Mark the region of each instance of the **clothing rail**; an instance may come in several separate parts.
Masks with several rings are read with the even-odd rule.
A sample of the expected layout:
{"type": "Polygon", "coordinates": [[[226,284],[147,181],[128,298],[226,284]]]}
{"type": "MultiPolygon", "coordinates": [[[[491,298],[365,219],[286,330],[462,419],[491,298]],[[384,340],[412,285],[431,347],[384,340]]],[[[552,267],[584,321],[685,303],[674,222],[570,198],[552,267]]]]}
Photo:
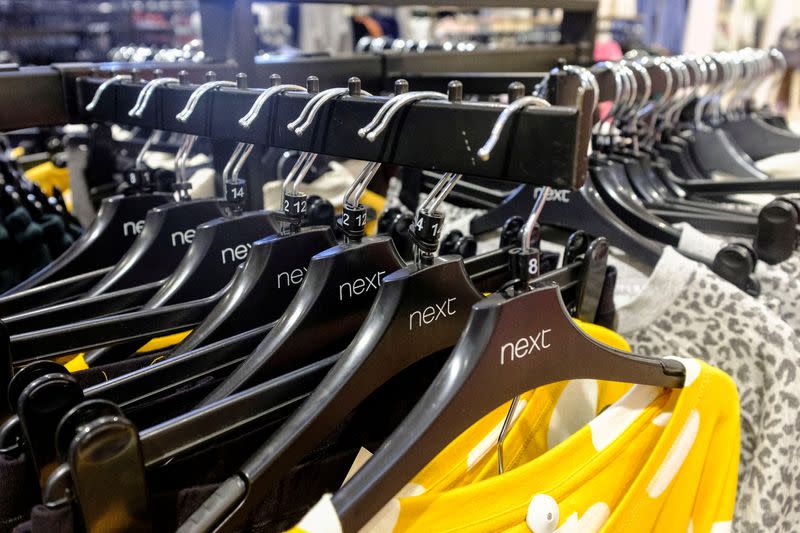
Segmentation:
{"type": "MultiPolygon", "coordinates": [[[[575,188],[582,184],[583,174],[578,171],[581,140],[581,111],[574,107],[528,108],[515,115],[510,126],[504,130],[490,160],[484,162],[475,154],[486,140],[503,108],[497,104],[433,101],[418,102],[399,113],[385,132],[374,143],[358,137],[357,130],[370,121],[387,97],[345,96],[328,102],[318,115],[314,126],[299,138],[285,126],[297,117],[310,98],[309,94],[291,93],[274,95],[248,130],[240,126],[237,120],[246,114],[259,94],[259,90],[224,88],[205,94],[187,123],[180,122],[174,117],[184,106],[195,87],[174,85],[157,88],[142,118],[133,118],[127,115],[142,87],[141,83],[125,82],[108,87],[92,113],[83,112],[77,117],[82,121],[108,122],[192,134],[217,140],[234,141],[371,161],[563,188],[575,188]]],[[[96,78],[82,78],[77,83],[79,107],[83,109],[103,80],[96,78]]]]}
{"type": "Polygon", "coordinates": [[[153,63],[145,63],[137,64],[108,62],[110,63],[65,63],[46,66],[22,67],[15,65],[0,65],[0,132],[31,127],[61,125],[74,120],[78,113],[77,106],[75,81],[78,77],[91,75],[93,71],[109,73],[129,73],[136,70],[143,74],[150,74],[153,70],[160,69],[168,76],[174,76],[181,70],[187,70],[189,80],[201,82],[205,73],[211,69],[223,77],[231,77],[236,73],[235,65],[231,64],[153,63]]]}

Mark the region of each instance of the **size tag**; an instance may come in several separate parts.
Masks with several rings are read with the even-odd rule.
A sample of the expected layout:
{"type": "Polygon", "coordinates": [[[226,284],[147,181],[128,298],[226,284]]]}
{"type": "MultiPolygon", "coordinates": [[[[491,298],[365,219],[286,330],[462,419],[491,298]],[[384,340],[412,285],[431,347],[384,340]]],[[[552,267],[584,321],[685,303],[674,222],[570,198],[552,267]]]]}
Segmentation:
{"type": "Polygon", "coordinates": [[[371,458],[373,454],[367,450],[365,448],[361,447],[348,472],[342,484],[343,485],[359,471],[367,461],[371,458]]]}

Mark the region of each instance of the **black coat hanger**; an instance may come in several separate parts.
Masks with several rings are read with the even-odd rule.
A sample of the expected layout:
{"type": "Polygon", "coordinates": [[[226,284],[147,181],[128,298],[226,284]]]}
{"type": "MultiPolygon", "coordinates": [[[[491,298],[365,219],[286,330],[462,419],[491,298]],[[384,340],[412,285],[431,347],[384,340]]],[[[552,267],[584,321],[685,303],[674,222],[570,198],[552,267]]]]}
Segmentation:
{"type": "Polygon", "coordinates": [[[180,262],[194,238],[197,226],[224,215],[225,203],[217,199],[204,199],[169,204],[155,208],[148,212],[141,232],[129,249],[116,265],[114,269],[89,290],[87,296],[91,297],[106,293],[150,283],[168,277],[175,269],[180,262]]]}
{"type": "Polygon", "coordinates": [[[64,253],[46,267],[8,291],[3,296],[11,295],[46,283],[63,279],[99,269],[115,265],[131,246],[143,225],[146,214],[150,209],[172,201],[172,195],[164,193],[144,193],[125,196],[117,196],[104,199],[94,221],[81,237],[64,253]]]}
{"type": "Polygon", "coordinates": [[[27,311],[14,315],[6,316],[3,320],[11,334],[40,330],[133,310],[138,308],[156,293],[163,284],[163,280],[105,294],[90,298],[85,298],[56,304],[43,308],[27,311]]]}
{"type": "Polygon", "coordinates": [[[674,388],[682,386],[685,371],[680,363],[629,354],[598,344],[580,331],[567,314],[557,288],[552,286],[540,288],[518,296],[496,295],[475,304],[466,329],[448,362],[414,410],[365,466],[334,495],[333,502],[345,531],[356,531],[449,442],[483,415],[513,397],[533,388],[555,382],[576,379],[598,379],[674,388]],[[536,357],[523,358],[528,354],[516,355],[506,348],[517,339],[530,337],[540,340],[530,349],[536,351],[536,357]]]}
{"type": "Polygon", "coordinates": [[[303,230],[295,234],[283,236],[275,235],[254,243],[242,270],[237,273],[230,289],[199,326],[174,349],[173,355],[183,354],[204,345],[276,320],[283,314],[299,288],[312,257],[335,245],[336,241],[331,228],[316,227],[303,230]]]}
{"type": "MultiPolygon", "coordinates": [[[[143,324],[153,324],[155,332],[159,330],[158,323],[147,320],[148,312],[155,316],[162,316],[160,309],[167,307],[190,306],[192,301],[215,302],[224,294],[223,289],[230,283],[237,266],[245,260],[253,242],[277,232],[273,213],[262,212],[245,213],[239,216],[219,218],[198,226],[193,242],[175,270],[157,292],[143,306],[139,316],[143,324]]],[[[88,364],[98,364],[127,358],[142,345],[137,341],[93,350],[84,355],[88,364]]],[[[209,310],[204,303],[205,314],[192,313],[194,325],[202,320],[209,310]]]]}
{"type": "Polygon", "coordinates": [[[8,316],[21,313],[30,310],[39,309],[47,306],[76,298],[84,293],[113,269],[113,265],[56,281],[47,283],[9,295],[0,297],[0,317],[8,316]]]}
{"type": "MultiPolygon", "coordinates": [[[[210,375],[225,375],[234,369],[252,352],[275,325],[273,322],[193,350],[187,353],[172,356],[153,365],[87,389],[86,394],[87,398],[103,398],[113,401],[126,408],[157,396],[162,393],[210,375]]],[[[511,247],[507,246],[496,251],[466,259],[464,264],[472,280],[477,284],[495,286],[507,277],[508,253],[511,247]]],[[[574,269],[566,268],[559,275],[560,284],[565,285],[573,283],[574,269]]]]}
{"type": "MultiPolygon", "coordinates": [[[[227,287],[223,287],[221,290],[207,297],[183,303],[151,309],[136,311],[59,326],[43,330],[25,332],[12,336],[9,349],[15,365],[23,365],[32,361],[73,354],[103,346],[112,346],[123,343],[129,343],[140,346],[152,338],[186,331],[197,325],[208,313],[223,295],[227,287]]],[[[89,365],[98,364],[98,360],[86,360],[89,365]]],[[[85,361],[91,352],[87,352],[84,356],[85,361]]]]}
{"type": "Polygon", "coordinates": [[[307,361],[314,361],[327,354],[337,353],[347,345],[369,312],[369,308],[385,276],[405,266],[389,237],[365,238],[362,242],[337,245],[313,257],[302,285],[279,321],[258,347],[233,374],[201,403],[206,405],[271,376],[275,376],[303,365],[307,361]]]}
{"type": "MultiPolygon", "coordinates": [[[[295,297],[275,327],[258,347],[236,371],[210,394],[200,405],[206,405],[268,378],[317,360],[323,355],[337,353],[349,343],[366,317],[384,276],[401,268],[405,263],[389,237],[362,238],[366,221],[366,209],[358,200],[379,167],[378,163],[369,163],[345,195],[345,206],[340,225],[348,241],[315,256],[310,263],[306,277],[295,297]]],[[[396,95],[385,104],[372,122],[358,133],[372,139],[385,128],[393,113],[388,111],[399,101],[401,106],[423,98],[448,97],[439,93],[407,93],[407,83],[396,85],[396,95]]],[[[347,89],[333,89],[317,94],[289,126],[299,135],[309,129],[322,102],[346,94],[361,94],[360,79],[350,78],[347,89]]],[[[302,170],[296,179],[291,175],[285,180],[283,205],[289,210],[290,206],[305,205],[305,198],[295,187],[304,174],[302,170]],[[286,186],[294,179],[295,185],[290,192],[286,186]]],[[[303,164],[306,169],[314,160],[310,157],[303,164]]]]}
{"type": "MultiPolygon", "coordinates": [[[[474,305],[466,328],[452,354],[434,382],[414,409],[364,467],[335,494],[332,501],[345,531],[357,531],[449,442],[482,416],[511,398],[539,386],[572,379],[597,379],[673,388],[682,386],[685,371],[681,363],[626,353],[603,345],[591,339],[578,328],[569,316],[556,286],[544,285],[518,295],[511,292],[496,294],[474,305]],[[516,350],[514,343],[522,338],[535,340],[527,343],[526,351],[516,350]],[[528,351],[536,355],[527,358],[528,351]]],[[[607,246],[593,246],[588,253],[607,254],[607,246]]]]}

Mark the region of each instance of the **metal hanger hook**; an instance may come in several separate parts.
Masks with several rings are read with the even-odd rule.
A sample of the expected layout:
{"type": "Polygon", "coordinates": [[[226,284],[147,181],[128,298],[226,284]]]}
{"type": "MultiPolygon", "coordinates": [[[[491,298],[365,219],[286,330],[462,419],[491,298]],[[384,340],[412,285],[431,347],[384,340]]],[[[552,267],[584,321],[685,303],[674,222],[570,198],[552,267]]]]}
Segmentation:
{"type": "Polygon", "coordinates": [[[246,143],[239,142],[235,147],[223,170],[222,175],[223,182],[228,183],[237,179],[238,174],[252,150],[254,145],[246,143]]]}
{"type": "Polygon", "coordinates": [[[366,125],[358,130],[358,135],[363,138],[366,137],[371,143],[386,129],[393,116],[403,107],[417,101],[424,100],[448,100],[447,94],[433,91],[413,91],[393,96],[384,103],[370,122],[366,125]]]}
{"type": "Polygon", "coordinates": [[[132,76],[127,74],[118,74],[106,80],[102,83],[100,85],[93,96],[92,100],[85,106],[86,111],[93,111],[99,102],[102,95],[108,87],[119,82],[132,79],[132,76]]]}
{"type": "Polygon", "coordinates": [[[139,93],[135,105],[129,110],[128,115],[131,117],[136,117],[141,118],[151,97],[157,87],[167,85],[171,83],[179,83],[180,79],[168,77],[166,78],[157,78],[147,82],[139,93]]]}
{"type": "Polygon", "coordinates": [[[344,204],[349,207],[356,208],[359,204],[361,198],[372,179],[380,168],[381,163],[375,162],[368,162],[362,169],[360,173],[347,190],[344,196],[344,204]]]}
{"type": "MultiPolygon", "coordinates": [[[[134,168],[138,170],[144,169],[144,157],[151,146],[159,141],[162,133],[161,130],[154,129],[150,134],[143,145],[136,158],[134,164],[134,168]]],[[[180,147],[178,153],[176,153],[176,158],[180,151],[180,147]]]]}
{"type": "Polygon", "coordinates": [[[223,87],[236,87],[236,82],[219,80],[205,82],[197,88],[190,96],[183,110],[176,115],[176,119],[181,122],[187,122],[195,110],[195,109],[203,95],[212,90],[223,87]]]}
{"type": "MultiPolygon", "coordinates": [[[[294,121],[286,126],[297,135],[301,137],[311,125],[324,104],[333,99],[350,93],[350,88],[333,88],[322,91],[311,98],[301,112],[300,116],[294,121]]],[[[359,95],[372,96],[369,92],[363,90],[359,90],[359,95]]]]}
{"type": "Polygon", "coordinates": [[[319,154],[307,152],[302,152],[285,179],[282,188],[283,195],[286,195],[288,187],[291,185],[291,193],[296,195],[298,187],[310,169],[319,154]]]}
{"type": "Polygon", "coordinates": [[[290,91],[307,92],[306,88],[299,85],[289,84],[281,84],[267,89],[261,92],[248,112],[242,117],[238,121],[243,128],[250,128],[252,124],[257,118],[264,104],[274,95],[290,91]]]}
{"type": "Polygon", "coordinates": [[[538,107],[549,107],[551,104],[543,98],[536,96],[525,96],[510,103],[505,107],[499,116],[493,127],[489,137],[482,147],[478,150],[477,154],[481,160],[488,161],[492,152],[496,145],[508,120],[515,114],[522,109],[529,106],[538,107]]]}
{"type": "Polygon", "coordinates": [[[196,135],[186,135],[183,142],[176,155],[175,163],[176,175],[176,181],[180,183],[184,183],[187,181],[186,168],[191,151],[198,138],[196,135]]]}
{"type": "Polygon", "coordinates": [[[417,212],[430,213],[435,213],[441,204],[447,196],[453,189],[462,176],[461,174],[451,173],[445,173],[440,179],[420,206],[417,212]]]}

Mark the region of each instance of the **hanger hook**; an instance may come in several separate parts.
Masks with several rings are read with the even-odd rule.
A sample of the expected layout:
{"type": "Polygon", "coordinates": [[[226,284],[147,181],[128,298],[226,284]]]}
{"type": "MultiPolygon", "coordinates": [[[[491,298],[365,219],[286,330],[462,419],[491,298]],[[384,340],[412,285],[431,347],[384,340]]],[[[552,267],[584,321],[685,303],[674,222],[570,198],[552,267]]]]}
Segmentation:
{"type": "Polygon", "coordinates": [[[362,169],[359,175],[353,182],[345,193],[343,201],[345,205],[354,208],[358,206],[361,198],[372,179],[380,168],[381,163],[369,161],[362,169]]]}
{"type": "Polygon", "coordinates": [[[508,120],[515,114],[522,109],[529,106],[538,107],[549,107],[551,104],[543,98],[536,96],[525,96],[510,103],[505,107],[499,116],[492,129],[490,136],[477,153],[480,159],[484,161],[488,161],[492,152],[496,145],[508,120]]]}
{"type": "Polygon", "coordinates": [[[186,183],[187,179],[186,172],[186,164],[187,166],[189,156],[198,138],[196,135],[186,135],[183,142],[176,155],[175,163],[176,169],[176,181],[179,183],[186,183]]]}
{"type": "Polygon", "coordinates": [[[290,91],[307,92],[306,88],[299,85],[289,84],[281,84],[269,88],[261,92],[248,112],[242,117],[238,121],[242,127],[248,129],[257,118],[264,104],[274,95],[290,91]]]}
{"type": "MultiPolygon", "coordinates": [[[[231,178],[231,174],[243,152],[243,151],[248,144],[246,143],[240,142],[236,144],[236,145],[223,170],[222,175],[223,182],[229,182],[231,178]]],[[[247,153],[249,154],[249,150],[247,153]]]]}
{"type": "Polygon", "coordinates": [[[112,77],[100,84],[92,99],[85,107],[86,111],[92,112],[99,102],[102,95],[108,87],[119,82],[132,79],[132,76],[127,74],[120,74],[112,77]]]}
{"type": "Polygon", "coordinates": [[[212,90],[222,87],[236,87],[236,82],[219,80],[205,82],[202,85],[198,86],[190,96],[183,110],[176,115],[176,119],[181,122],[187,122],[193,113],[201,98],[204,94],[212,90]]]}
{"type": "Polygon", "coordinates": [[[358,135],[363,138],[366,137],[371,143],[388,127],[389,123],[395,114],[403,107],[417,101],[424,100],[448,100],[448,94],[432,91],[413,91],[394,96],[384,103],[370,122],[366,125],[358,130],[358,135]]]}
{"type": "Polygon", "coordinates": [[[150,148],[155,143],[159,142],[162,132],[159,130],[153,129],[143,145],[136,158],[134,164],[134,169],[140,170],[144,169],[144,157],[146,153],[150,148]]]}
{"type": "Polygon", "coordinates": [[[164,86],[173,83],[179,83],[178,78],[167,77],[165,78],[156,78],[148,82],[145,85],[139,93],[135,105],[129,110],[128,115],[131,117],[136,117],[141,118],[153,93],[157,87],[164,86]]]}
{"type": "Polygon", "coordinates": [[[335,98],[349,94],[353,96],[359,95],[372,96],[369,92],[360,89],[360,80],[356,89],[351,85],[345,88],[334,88],[321,91],[308,101],[306,105],[301,112],[297,119],[286,126],[297,135],[301,137],[311,125],[324,104],[335,98]]]}

